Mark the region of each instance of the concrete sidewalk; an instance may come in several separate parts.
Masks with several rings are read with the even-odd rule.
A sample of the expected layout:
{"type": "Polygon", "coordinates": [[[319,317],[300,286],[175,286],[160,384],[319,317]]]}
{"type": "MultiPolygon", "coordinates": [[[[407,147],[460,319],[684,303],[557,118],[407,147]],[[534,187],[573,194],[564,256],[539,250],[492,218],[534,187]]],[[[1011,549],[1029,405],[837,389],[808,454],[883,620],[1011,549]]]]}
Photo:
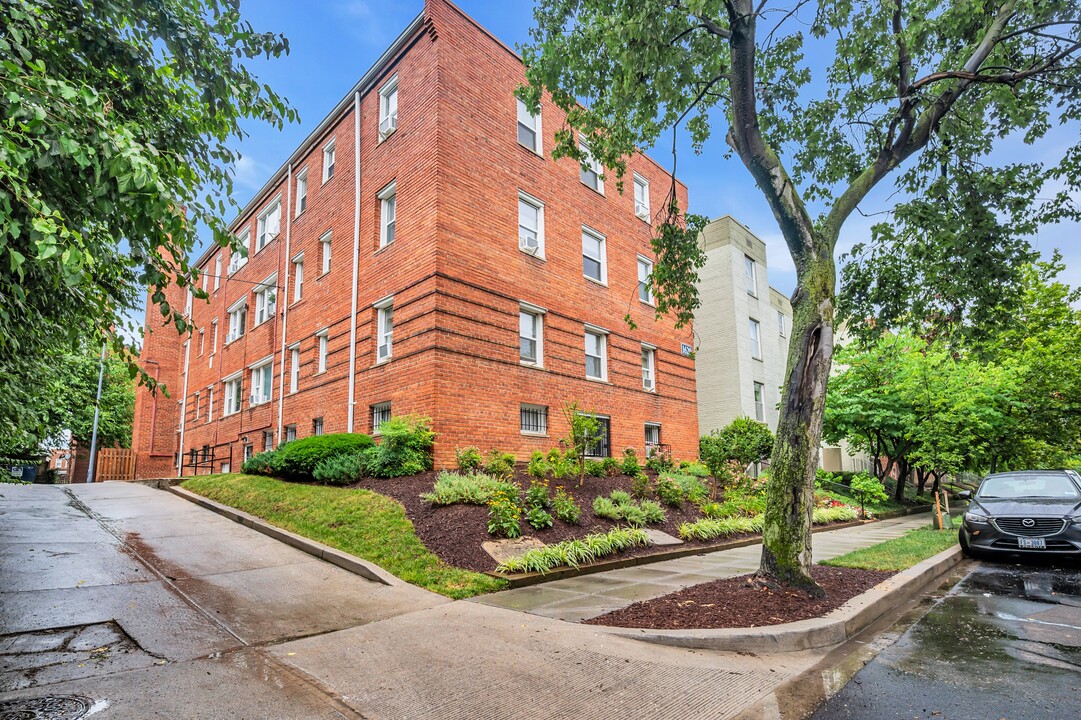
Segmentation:
{"type": "MultiPolygon", "coordinates": [[[[555,581],[474,598],[474,602],[572,622],[577,622],[625,607],[635,602],[665,595],[691,585],[753,572],[758,568],[761,554],[761,543],[742,547],[555,581]]],[[[929,525],[930,517],[924,513],[826,532],[813,535],[813,553],[815,561],[825,560],[902,535],[912,529],[929,525]]]]}

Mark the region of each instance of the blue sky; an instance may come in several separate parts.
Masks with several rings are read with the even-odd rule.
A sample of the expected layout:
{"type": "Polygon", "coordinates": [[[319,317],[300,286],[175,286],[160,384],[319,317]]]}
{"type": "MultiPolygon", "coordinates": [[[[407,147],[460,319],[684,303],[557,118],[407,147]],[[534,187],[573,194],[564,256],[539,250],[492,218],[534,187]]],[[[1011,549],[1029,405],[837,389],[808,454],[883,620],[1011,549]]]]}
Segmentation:
{"type": "MultiPolygon", "coordinates": [[[[250,0],[242,4],[242,12],[258,31],[284,32],[290,41],[291,53],[283,59],[257,61],[253,66],[261,79],[289,99],[299,112],[302,121],[279,131],[262,124],[248,124],[249,137],[240,147],[244,157],[237,168],[234,200],[242,207],[410,21],[423,7],[422,0],[393,1],[389,0],[250,0]]],[[[714,217],[731,213],[767,243],[770,283],[787,294],[795,288],[795,271],[768,207],[738,158],[724,159],[723,133],[715,133],[701,156],[695,156],[685,135],[679,145],[678,176],[689,187],[690,211],[714,217]]],[[[512,48],[528,40],[533,4],[525,1],[457,0],[459,6],[512,48]]],[[[1064,224],[1043,228],[1032,242],[1047,256],[1057,247],[1064,253],[1067,269],[1062,279],[1074,286],[1081,286],[1081,224],[1064,224]]],[[[1035,150],[1018,141],[1004,141],[995,154],[1001,161],[1040,158],[1051,160],[1060,149],[1077,140],[1078,127],[1061,128],[1035,150]]],[[[857,214],[850,218],[841,235],[841,251],[869,238],[869,227],[881,218],[867,218],[857,214]]],[[[892,189],[887,183],[860,207],[869,215],[888,208],[892,189]]],[[[671,164],[670,143],[649,154],[663,164],[671,164]]]]}

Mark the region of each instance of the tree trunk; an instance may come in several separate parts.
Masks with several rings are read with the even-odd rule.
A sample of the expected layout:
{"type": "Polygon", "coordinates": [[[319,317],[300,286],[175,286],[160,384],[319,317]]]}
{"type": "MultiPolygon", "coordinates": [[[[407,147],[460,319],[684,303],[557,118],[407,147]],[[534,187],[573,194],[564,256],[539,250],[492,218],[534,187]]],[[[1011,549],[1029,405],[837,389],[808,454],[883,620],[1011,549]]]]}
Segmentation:
{"type": "Polygon", "coordinates": [[[939,471],[932,471],[933,482],[932,491],[932,495],[938,493],[940,489],[940,482],[942,474],[944,474],[939,471]]]}
{"type": "Polygon", "coordinates": [[[823,411],[834,346],[833,336],[835,267],[831,256],[819,256],[799,271],[798,288],[793,298],[793,324],[786,379],[782,396],[780,417],[771,460],[771,472],[764,521],[762,559],[756,580],[770,585],[775,581],[805,589],[819,597],[824,593],[810,575],[812,565],[811,534],[815,472],[818,466],[823,423],[823,411]]]}
{"type": "Polygon", "coordinates": [[[905,458],[901,458],[898,462],[898,475],[894,500],[899,504],[903,502],[904,496],[904,492],[910,470],[908,462],[905,458]]]}
{"type": "Polygon", "coordinates": [[[924,468],[921,467],[916,469],[917,479],[917,496],[923,496],[925,491],[925,486],[928,474],[924,468]]]}

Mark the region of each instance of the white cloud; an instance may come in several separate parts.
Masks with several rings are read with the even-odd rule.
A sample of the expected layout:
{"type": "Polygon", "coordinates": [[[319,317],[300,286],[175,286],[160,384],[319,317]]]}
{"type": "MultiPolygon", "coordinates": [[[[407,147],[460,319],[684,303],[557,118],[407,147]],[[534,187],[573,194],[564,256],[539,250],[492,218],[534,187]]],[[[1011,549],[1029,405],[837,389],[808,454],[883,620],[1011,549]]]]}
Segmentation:
{"type": "Polygon", "coordinates": [[[237,186],[255,191],[261,188],[269,178],[273,169],[249,156],[241,154],[234,166],[234,179],[237,186]]]}

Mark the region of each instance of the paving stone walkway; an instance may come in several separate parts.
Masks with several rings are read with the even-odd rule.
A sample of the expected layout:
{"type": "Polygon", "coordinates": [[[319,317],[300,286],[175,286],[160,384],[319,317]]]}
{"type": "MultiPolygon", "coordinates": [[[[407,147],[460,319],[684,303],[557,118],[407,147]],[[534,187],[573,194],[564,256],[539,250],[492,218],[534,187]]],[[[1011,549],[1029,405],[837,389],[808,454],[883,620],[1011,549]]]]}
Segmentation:
{"type": "MultiPolygon", "coordinates": [[[[758,569],[761,553],[761,544],[748,546],[549,582],[473,598],[474,602],[572,622],[579,622],[629,605],[634,602],[661,596],[689,586],[717,579],[742,575],[758,569]]],[[[930,514],[917,514],[813,535],[813,552],[815,561],[825,560],[899,536],[912,529],[929,525],[930,514]]]]}

